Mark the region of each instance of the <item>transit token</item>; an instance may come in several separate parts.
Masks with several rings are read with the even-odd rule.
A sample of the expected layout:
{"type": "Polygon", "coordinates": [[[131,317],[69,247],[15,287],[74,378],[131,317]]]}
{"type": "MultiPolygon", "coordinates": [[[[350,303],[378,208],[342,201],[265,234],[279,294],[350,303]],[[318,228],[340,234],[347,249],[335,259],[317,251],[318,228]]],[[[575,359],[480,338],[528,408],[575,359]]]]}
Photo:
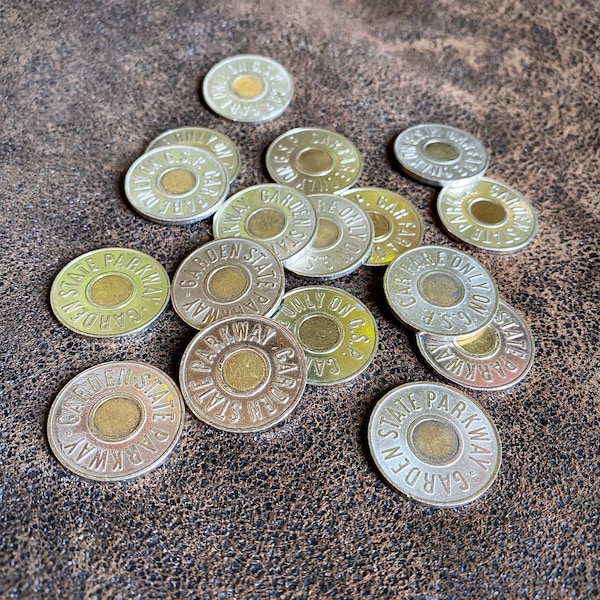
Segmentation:
{"type": "Polygon", "coordinates": [[[394,145],[394,153],[401,167],[408,175],[421,182],[437,186],[463,185],[477,180],[483,175],[488,165],[489,157],[483,145],[471,135],[459,129],[441,124],[419,124],[406,129],[397,136],[394,145]]]}
{"type": "Polygon", "coordinates": [[[468,185],[459,187],[443,187],[438,196],[437,209],[441,222],[451,236],[479,248],[501,252],[510,252],[519,250],[527,245],[534,237],[537,227],[537,216],[529,201],[518,191],[500,182],[487,178],[483,178],[468,185]]]}
{"type": "Polygon", "coordinates": [[[308,252],[298,257],[292,257],[286,261],[286,268],[293,273],[307,277],[332,279],[351,273],[364,263],[370,255],[373,242],[373,227],[370,218],[361,206],[346,198],[329,194],[320,194],[309,197],[317,216],[317,234],[308,252]]]}
{"type": "Polygon", "coordinates": [[[51,407],[47,422],[47,434],[52,451],[65,467],[78,475],[92,480],[113,481],[129,479],[146,473],[165,462],[180,437],[184,423],[185,409],[181,394],[175,383],[164,373],[155,367],[137,362],[122,361],[104,363],[85,370],[70,381],[59,393],[51,407]]]}
{"type": "Polygon", "coordinates": [[[229,182],[227,174],[219,159],[207,151],[191,146],[166,146],[152,149],[146,152],[131,165],[125,177],[125,192],[133,208],[144,217],[152,221],[163,224],[189,224],[212,215],[224,200],[229,190],[229,182]]]}
{"type": "Polygon", "coordinates": [[[508,304],[500,300],[494,317],[489,325],[469,336],[444,338],[423,333],[417,334],[416,339],[419,350],[430,366],[447,379],[465,387],[483,390],[501,390],[517,384],[527,375],[533,363],[534,355],[534,341],[529,327],[519,314],[508,304]]]}
{"type": "Polygon", "coordinates": [[[198,248],[185,258],[178,268],[174,276],[172,286],[172,303],[176,312],[186,323],[198,329],[202,329],[214,321],[228,316],[244,314],[256,314],[269,316],[276,310],[284,292],[284,273],[282,264],[269,249],[257,241],[238,238],[225,238],[211,241],[198,248]]]}
{"type": "Polygon", "coordinates": [[[404,197],[391,191],[374,187],[366,187],[362,188],[352,188],[339,194],[351,199],[359,204],[366,210],[374,225],[374,241],[372,253],[366,264],[372,266],[386,266],[402,253],[421,244],[423,238],[424,228],[419,214],[414,206],[404,197]]]}
{"type": "Polygon", "coordinates": [[[139,251],[125,248],[102,248],[83,254],[66,265],[54,279],[50,293],[50,303],[55,316],[63,325],[80,334],[93,337],[114,337],[137,332],[146,327],[158,317],[166,307],[170,294],[170,285],[167,273],[155,259],[139,251]]]}
{"type": "Polygon", "coordinates": [[[302,349],[296,340],[286,328],[269,318],[256,315],[245,315],[222,319],[211,324],[197,334],[185,350],[180,366],[180,382],[184,398],[191,411],[201,420],[218,429],[239,433],[260,431],[271,427],[286,418],[299,402],[306,385],[306,363],[302,349]]]}
{"type": "Polygon", "coordinates": [[[436,335],[457,336],[473,333],[487,325],[493,319],[498,303],[497,287],[492,277],[480,263],[468,254],[455,249],[439,246],[420,246],[401,254],[388,266],[384,275],[384,292],[390,307],[398,319],[411,329],[436,335]]]}
{"type": "Polygon", "coordinates": [[[492,484],[497,476],[501,462],[501,442],[496,427],[488,414],[474,399],[446,385],[424,382],[415,382],[400,386],[390,391],[379,400],[373,410],[368,424],[368,441],[371,454],[378,469],[389,484],[409,497],[426,504],[441,507],[454,507],[466,504],[480,497],[492,484]]]}
{"type": "Polygon", "coordinates": [[[214,65],[205,76],[203,83],[203,96],[208,106],[216,113],[233,121],[246,122],[264,122],[269,121],[281,115],[289,105],[293,96],[294,88],[292,77],[282,65],[272,59],[262,56],[248,54],[229,57],[214,65]]]}
{"type": "Polygon", "coordinates": [[[285,294],[279,309],[273,318],[287,327],[299,341],[306,356],[308,372],[308,383],[319,385],[329,385],[342,383],[353,379],[366,369],[372,360],[377,350],[378,338],[377,324],[369,309],[359,300],[350,294],[338,288],[323,286],[298,287],[285,294]]]}
{"type": "Polygon", "coordinates": [[[358,150],[347,138],[333,131],[315,128],[297,128],[284,133],[273,141],[267,149],[266,158],[266,167],[273,180],[281,184],[300,189],[306,194],[336,193],[351,187],[358,179],[362,170],[362,159],[358,150]]]}

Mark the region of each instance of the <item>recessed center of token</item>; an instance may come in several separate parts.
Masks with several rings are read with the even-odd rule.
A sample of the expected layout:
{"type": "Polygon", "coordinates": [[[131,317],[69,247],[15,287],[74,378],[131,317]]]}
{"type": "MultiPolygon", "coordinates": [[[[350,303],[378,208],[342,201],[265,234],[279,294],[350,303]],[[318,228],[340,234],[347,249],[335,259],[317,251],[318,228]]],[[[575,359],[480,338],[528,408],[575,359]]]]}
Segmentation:
{"type": "Polygon", "coordinates": [[[207,290],[217,301],[234,301],[240,298],[248,289],[250,285],[250,281],[247,272],[242,268],[236,265],[227,265],[215,269],[210,275],[207,282],[207,290]]]}
{"type": "Polygon", "coordinates": [[[233,92],[241,98],[250,100],[259,96],[263,90],[263,83],[258,77],[250,75],[244,75],[238,77],[233,81],[232,86],[233,92]]]}
{"type": "Polygon", "coordinates": [[[490,226],[503,224],[506,221],[507,213],[504,207],[499,203],[486,199],[478,199],[470,205],[470,211],[474,219],[485,225],[490,225],[490,226]]]}
{"type": "Polygon", "coordinates": [[[460,437],[454,426],[446,420],[434,418],[427,418],[417,423],[409,434],[411,447],[419,459],[426,463],[433,465],[439,465],[447,463],[455,457],[460,447],[460,437]]]}
{"type": "Polygon", "coordinates": [[[134,286],[132,281],[127,276],[120,274],[108,274],[100,277],[93,281],[88,290],[88,296],[91,302],[103,308],[112,308],[123,304],[131,298],[134,292],[134,286]]]}
{"type": "Polygon", "coordinates": [[[193,189],[197,182],[196,175],[192,172],[183,168],[174,168],[165,172],[160,178],[160,185],[167,194],[176,195],[182,195],[188,193],[193,189]]]}
{"type": "Polygon", "coordinates": [[[266,379],[268,371],[264,357],[257,351],[251,348],[242,348],[231,353],[224,361],[222,365],[221,376],[226,385],[235,392],[242,393],[250,392],[256,389],[262,385],[266,379]]]}
{"type": "Polygon", "coordinates": [[[301,343],[308,351],[320,353],[324,353],[332,351],[338,346],[342,338],[342,331],[339,322],[330,316],[324,315],[315,315],[307,317],[301,324],[298,331],[298,336],[301,343]]]}
{"type": "Polygon", "coordinates": [[[284,230],[286,223],[285,215],[282,211],[274,208],[264,208],[256,211],[250,216],[247,222],[247,228],[249,233],[256,238],[263,239],[267,239],[272,238],[278,235],[284,230]]]}
{"type": "Polygon", "coordinates": [[[298,169],[305,174],[311,176],[321,176],[330,172],[334,165],[334,159],[326,152],[317,148],[309,148],[301,151],[296,158],[295,162],[298,169]]]}
{"type": "Polygon", "coordinates": [[[418,282],[418,288],[422,296],[431,304],[441,307],[449,307],[454,306],[460,303],[464,297],[465,293],[465,289],[463,283],[451,273],[435,272],[425,274],[418,282]]]}
{"type": "Polygon", "coordinates": [[[374,228],[374,239],[378,241],[388,236],[392,230],[391,224],[387,216],[379,212],[375,211],[368,211],[368,214],[373,224],[374,228]]]}
{"type": "Polygon", "coordinates": [[[131,435],[138,428],[143,416],[143,411],[139,402],[135,399],[127,397],[116,396],[108,399],[101,403],[94,411],[92,417],[92,426],[96,433],[103,438],[110,441],[116,441],[124,439],[131,435]]]}
{"type": "Polygon", "coordinates": [[[457,147],[446,142],[436,141],[427,144],[424,148],[424,151],[428,158],[441,162],[449,162],[455,160],[460,156],[460,152],[457,147]]]}
{"type": "Polygon", "coordinates": [[[328,218],[322,217],[318,219],[316,239],[313,246],[315,249],[321,249],[329,247],[335,243],[340,238],[340,231],[338,225],[332,220],[328,218]]]}
{"type": "Polygon", "coordinates": [[[472,335],[467,336],[456,339],[456,343],[468,354],[477,357],[485,357],[493,355],[500,345],[500,341],[496,332],[493,328],[488,326],[472,335]]]}

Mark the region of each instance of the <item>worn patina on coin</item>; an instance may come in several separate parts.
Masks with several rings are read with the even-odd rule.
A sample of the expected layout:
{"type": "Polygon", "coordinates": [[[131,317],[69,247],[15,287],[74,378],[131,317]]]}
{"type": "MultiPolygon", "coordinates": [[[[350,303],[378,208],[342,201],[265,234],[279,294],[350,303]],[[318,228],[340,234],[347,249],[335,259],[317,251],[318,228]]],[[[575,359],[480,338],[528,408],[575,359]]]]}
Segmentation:
{"type": "Polygon", "coordinates": [[[391,191],[374,187],[352,188],[341,193],[342,196],[349,198],[361,205],[367,212],[372,221],[374,228],[374,240],[372,253],[366,264],[372,266],[386,266],[390,263],[400,254],[421,244],[423,237],[424,229],[421,218],[415,207],[404,197],[391,191]]]}
{"type": "Polygon", "coordinates": [[[501,443],[496,427],[488,414],[475,400],[448,386],[427,382],[414,382],[394,388],[380,399],[372,412],[368,426],[368,440],[370,452],[377,467],[383,476],[393,487],[419,502],[441,507],[453,507],[466,504],[480,497],[494,482],[501,464],[501,443]]]}
{"type": "Polygon", "coordinates": [[[269,145],[266,155],[266,167],[273,180],[281,184],[300,189],[307,195],[340,192],[352,186],[358,179],[362,171],[362,158],[354,144],[340,134],[329,130],[314,128],[295,128],[281,135],[269,145]]]}
{"type": "Polygon", "coordinates": [[[260,431],[271,427],[286,418],[299,402],[306,385],[306,363],[302,349],[291,333],[283,326],[267,317],[246,315],[222,319],[211,324],[197,334],[186,348],[180,364],[180,384],[186,404],[199,419],[218,429],[239,433],[260,431]]]}
{"type": "Polygon", "coordinates": [[[272,120],[282,114],[291,102],[294,90],[293,79],[286,69],[275,60],[262,56],[249,54],[232,56],[221,61],[212,67],[203,80],[203,97],[209,107],[216,113],[230,120],[244,122],[264,122],[272,120]]]}
{"type": "Polygon", "coordinates": [[[170,283],[166,271],[155,259],[140,251],[123,248],[102,248],[83,254],[66,265],[54,279],[50,293],[50,301],[53,312],[59,321],[73,331],[90,337],[111,337],[134,333],[146,327],[164,311],[170,296],[170,283]]]}
{"type": "Polygon", "coordinates": [[[479,248],[501,252],[510,252],[519,250],[526,246],[534,237],[537,227],[537,216],[531,204],[520,192],[500,182],[487,178],[483,178],[469,185],[458,187],[444,187],[438,195],[437,209],[441,222],[451,236],[479,248]]]}
{"type": "Polygon", "coordinates": [[[533,363],[535,350],[533,337],[528,326],[521,316],[508,304],[500,300],[493,320],[484,328],[467,337],[447,338],[420,333],[416,337],[418,347],[422,355],[431,367],[447,379],[465,387],[484,390],[501,390],[517,384],[527,375],[533,363]]]}
{"type": "Polygon", "coordinates": [[[226,238],[208,242],[195,250],[182,261],[173,278],[172,287],[172,303],[176,312],[186,323],[198,329],[202,329],[214,321],[228,316],[244,314],[255,314],[269,316],[275,311],[283,295],[285,282],[283,267],[275,255],[265,246],[257,241],[240,238],[226,238]]]}
{"type": "Polygon", "coordinates": [[[185,412],[183,399],[175,383],[164,373],[155,367],[137,362],[122,361],[104,363],[90,368],[74,377],[59,393],[51,407],[47,422],[47,433],[51,449],[61,463],[71,471],[85,478],[102,481],[112,481],[128,479],[144,474],[162,464],[175,447],[183,428],[185,412]]]}
{"type": "Polygon", "coordinates": [[[362,302],[350,294],[338,288],[325,286],[308,286],[297,288],[285,294],[279,309],[273,318],[287,327],[300,342],[306,356],[309,383],[319,385],[329,385],[341,383],[351,380],[364,371],[371,362],[377,350],[378,340],[377,324],[371,312],[362,302]]]}
{"type": "Polygon", "coordinates": [[[411,177],[426,184],[438,186],[464,185],[478,179],[484,174],[489,162],[488,153],[480,142],[470,134],[459,129],[441,124],[419,124],[406,129],[398,135],[394,143],[394,153],[402,169],[411,177]]]}
{"type": "Polygon", "coordinates": [[[229,190],[229,180],[224,167],[218,158],[205,150],[190,146],[166,146],[152,149],[142,155],[130,166],[125,178],[125,192],[132,206],[139,214],[152,221],[163,224],[189,224],[212,215],[224,200],[229,190]]]}
{"type": "Polygon", "coordinates": [[[496,284],[490,274],[476,259],[465,253],[455,249],[439,246],[421,246],[401,254],[388,267],[384,275],[384,292],[390,307],[399,320],[411,329],[436,335],[455,336],[470,334],[484,327],[492,320],[499,302],[496,284]]]}

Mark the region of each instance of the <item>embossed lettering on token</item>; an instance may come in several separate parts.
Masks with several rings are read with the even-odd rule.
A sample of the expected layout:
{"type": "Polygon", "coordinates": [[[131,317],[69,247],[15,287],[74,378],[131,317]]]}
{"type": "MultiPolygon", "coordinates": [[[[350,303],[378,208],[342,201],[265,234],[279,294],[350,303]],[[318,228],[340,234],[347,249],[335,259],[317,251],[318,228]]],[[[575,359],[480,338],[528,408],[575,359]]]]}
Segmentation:
{"type": "Polygon", "coordinates": [[[146,327],[162,313],[170,297],[170,283],[166,271],[155,259],[139,251],[123,248],[102,248],[83,254],[66,265],[54,279],[50,294],[50,301],[53,312],[61,323],[75,332],[92,337],[111,337],[134,333],[146,327]]]}
{"type": "Polygon", "coordinates": [[[305,388],[306,382],[306,363],[302,349],[291,333],[283,326],[267,317],[246,315],[237,317],[230,317],[214,322],[196,335],[185,350],[180,367],[180,384],[186,404],[199,419],[218,429],[239,433],[260,431],[271,427],[285,419],[296,406],[305,388]]]}
{"type": "Polygon", "coordinates": [[[394,153],[401,167],[408,175],[421,182],[437,186],[463,185],[476,180],[483,175],[488,165],[489,157],[483,145],[471,135],[459,129],[441,124],[419,124],[406,129],[397,136],[394,145],[394,153]]]}
{"type": "Polygon", "coordinates": [[[237,55],[222,60],[210,69],[203,81],[203,96],[208,106],[216,113],[233,121],[248,122],[266,122],[280,116],[288,106],[293,96],[294,89],[292,77],[284,67],[273,59],[256,55],[237,55]]]}
{"type": "Polygon", "coordinates": [[[212,215],[224,200],[229,190],[229,181],[225,169],[218,158],[205,150],[190,146],[173,146],[155,148],[146,152],[131,165],[125,177],[125,192],[132,206],[139,214],[152,221],[163,224],[189,224],[212,215]]]}
{"type": "Polygon", "coordinates": [[[326,286],[307,286],[297,288],[285,294],[279,309],[273,318],[287,327],[295,336],[303,347],[307,362],[309,384],[328,385],[342,383],[353,379],[366,369],[377,351],[378,337],[377,323],[369,310],[360,300],[340,289],[326,286]]]}
{"type": "Polygon", "coordinates": [[[48,439],[53,453],[66,468],[85,478],[102,481],[124,480],[139,476],[161,465],[173,450],[181,434],[185,413],[183,400],[177,385],[164,373],[155,367],[135,362],[124,361],[104,363],[83,371],[70,381],[59,393],[51,407],[47,422],[48,439]]]}
{"type": "Polygon", "coordinates": [[[362,171],[362,158],[357,148],[347,138],[333,131],[315,128],[295,128],[281,135],[270,144],[266,156],[266,168],[275,182],[302,190],[306,194],[319,194],[340,192],[352,186],[358,179],[362,171]]]}
{"type": "Polygon", "coordinates": [[[284,276],[283,267],[275,255],[264,245],[253,240],[238,238],[226,238],[211,241],[198,248],[185,258],[174,275],[172,287],[172,303],[176,312],[186,323],[198,329],[202,329],[214,321],[228,316],[246,314],[255,314],[269,316],[276,310],[284,292],[284,276]]]}
{"type": "Polygon", "coordinates": [[[368,439],[370,452],[379,471],[393,487],[419,502],[441,507],[452,507],[466,504],[478,498],[491,486],[499,471],[501,460],[501,443],[496,427],[487,412],[472,398],[446,385],[424,382],[416,382],[400,386],[390,391],[379,400],[373,410],[368,425],[368,439]]]}

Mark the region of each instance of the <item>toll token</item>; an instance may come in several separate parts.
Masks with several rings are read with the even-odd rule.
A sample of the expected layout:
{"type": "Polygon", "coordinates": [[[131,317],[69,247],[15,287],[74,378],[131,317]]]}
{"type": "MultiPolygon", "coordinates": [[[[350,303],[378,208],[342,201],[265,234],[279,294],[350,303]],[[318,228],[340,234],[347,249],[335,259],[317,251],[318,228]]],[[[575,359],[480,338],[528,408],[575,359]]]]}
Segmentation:
{"type": "Polygon", "coordinates": [[[370,417],[368,428],[369,449],[377,467],[389,484],[409,497],[426,504],[441,507],[454,507],[466,504],[480,497],[492,484],[497,476],[501,462],[501,442],[496,428],[489,415],[475,400],[448,386],[427,382],[414,382],[394,388],[378,401],[370,417]]]}
{"type": "Polygon", "coordinates": [[[146,473],[164,463],[174,448],[181,434],[184,422],[185,410],[181,394],[175,383],[164,373],[155,367],[135,362],[124,361],[104,363],[90,368],[73,378],[59,393],[51,407],[47,422],[47,434],[52,451],[65,467],[80,476],[97,481],[113,481],[129,479],[146,473]]]}
{"type": "Polygon", "coordinates": [[[156,260],[140,251],[122,248],[102,248],[83,254],[66,265],[54,279],[50,293],[50,303],[55,316],[63,325],[80,334],[93,337],[114,337],[138,332],[156,319],[166,307],[170,294],[170,285],[167,273],[156,260]]]}

